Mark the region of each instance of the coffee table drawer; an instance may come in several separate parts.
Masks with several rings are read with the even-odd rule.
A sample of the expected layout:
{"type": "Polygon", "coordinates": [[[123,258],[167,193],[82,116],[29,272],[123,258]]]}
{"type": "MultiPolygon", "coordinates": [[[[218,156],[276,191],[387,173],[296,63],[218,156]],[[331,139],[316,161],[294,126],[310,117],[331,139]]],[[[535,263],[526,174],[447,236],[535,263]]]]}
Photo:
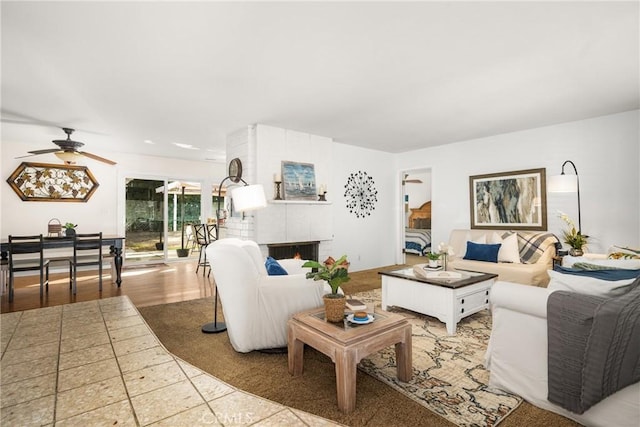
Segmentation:
{"type": "Polygon", "coordinates": [[[467,315],[482,310],[480,309],[488,308],[489,304],[489,289],[483,289],[476,292],[466,295],[458,297],[456,303],[456,310],[458,315],[463,317],[467,315]]]}

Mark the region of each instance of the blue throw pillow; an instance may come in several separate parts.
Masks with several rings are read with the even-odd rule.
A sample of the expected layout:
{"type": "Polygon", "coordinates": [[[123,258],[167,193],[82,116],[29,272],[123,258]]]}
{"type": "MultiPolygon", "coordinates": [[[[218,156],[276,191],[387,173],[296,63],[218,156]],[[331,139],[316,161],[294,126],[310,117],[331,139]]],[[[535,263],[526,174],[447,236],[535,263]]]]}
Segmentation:
{"type": "Polygon", "coordinates": [[[465,254],[464,259],[490,262],[497,263],[498,261],[498,254],[501,244],[481,244],[475,243],[471,241],[467,241],[467,249],[465,254]]]}
{"type": "Polygon", "coordinates": [[[279,264],[277,260],[271,257],[267,257],[265,262],[265,266],[268,273],[268,275],[288,275],[287,271],[279,264]]]}
{"type": "Polygon", "coordinates": [[[572,268],[558,266],[554,266],[554,270],[562,273],[594,278],[609,281],[615,281],[633,279],[640,277],[640,270],[618,269],[612,269],[592,270],[572,268]]]}

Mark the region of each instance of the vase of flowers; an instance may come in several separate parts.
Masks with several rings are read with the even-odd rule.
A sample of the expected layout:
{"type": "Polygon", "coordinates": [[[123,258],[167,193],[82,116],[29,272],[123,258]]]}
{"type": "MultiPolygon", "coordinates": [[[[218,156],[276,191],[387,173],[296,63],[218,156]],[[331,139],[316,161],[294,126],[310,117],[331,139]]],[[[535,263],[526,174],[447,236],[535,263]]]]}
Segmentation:
{"type": "Polygon", "coordinates": [[[437,268],[438,266],[438,261],[440,258],[440,253],[430,252],[426,254],[426,255],[429,261],[428,262],[428,266],[431,268],[437,268]]]}
{"type": "Polygon", "coordinates": [[[347,260],[347,256],[344,255],[336,261],[331,256],[322,263],[315,261],[306,261],[302,267],[315,269],[305,275],[307,279],[322,280],[327,282],[331,289],[331,293],[323,296],[325,308],[325,317],[328,322],[342,322],[344,318],[345,303],[346,301],[344,294],[339,293],[340,285],[350,280],[348,273],[349,262],[347,260]]]}
{"type": "Polygon", "coordinates": [[[570,246],[569,254],[572,256],[582,256],[584,252],[584,247],[587,245],[589,236],[582,234],[580,230],[576,229],[574,222],[570,219],[568,215],[562,212],[558,212],[560,217],[569,227],[567,230],[563,230],[563,238],[564,242],[570,246]]]}
{"type": "Polygon", "coordinates": [[[441,256],[443,270],[447,270],[447,263],[448,257],[452,256],[455,254],[452,247],[444,242],[440,242],[438,246],[438,251],[441,256]]]}

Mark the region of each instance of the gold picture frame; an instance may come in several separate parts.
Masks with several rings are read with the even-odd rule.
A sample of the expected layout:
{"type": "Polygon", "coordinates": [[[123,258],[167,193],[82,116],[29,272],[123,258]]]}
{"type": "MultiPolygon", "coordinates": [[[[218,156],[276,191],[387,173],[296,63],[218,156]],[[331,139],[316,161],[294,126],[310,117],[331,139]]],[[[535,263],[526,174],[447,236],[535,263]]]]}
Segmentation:
{"type": "Polygon", "coordinates": [[[17,195],[24,201],[57,202],[87,202],[99,185],[95,178],[86,166],[61,165],[53,164],[22,162],[6,181],[17,195]]]}
{"type": "Polygon", "coordinates": [[[547,214],[545,168],[541,168],[472,176],[469,177],[470,195],[471,229],[479,229],[536,230],[547,231],[547,214]]]}

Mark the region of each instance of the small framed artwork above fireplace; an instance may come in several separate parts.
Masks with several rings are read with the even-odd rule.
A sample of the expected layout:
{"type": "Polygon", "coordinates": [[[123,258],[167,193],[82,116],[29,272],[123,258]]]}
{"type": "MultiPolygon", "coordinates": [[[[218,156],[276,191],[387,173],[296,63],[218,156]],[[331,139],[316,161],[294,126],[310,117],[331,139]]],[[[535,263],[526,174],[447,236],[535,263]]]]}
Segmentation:
{"type": "Polygon", "coordinates": [[[316,200],[318,195],[316,189],[315,169],[313,164],[288,161],[282,161],[282,176],[284,188],[284,200],[316,200]]]}

